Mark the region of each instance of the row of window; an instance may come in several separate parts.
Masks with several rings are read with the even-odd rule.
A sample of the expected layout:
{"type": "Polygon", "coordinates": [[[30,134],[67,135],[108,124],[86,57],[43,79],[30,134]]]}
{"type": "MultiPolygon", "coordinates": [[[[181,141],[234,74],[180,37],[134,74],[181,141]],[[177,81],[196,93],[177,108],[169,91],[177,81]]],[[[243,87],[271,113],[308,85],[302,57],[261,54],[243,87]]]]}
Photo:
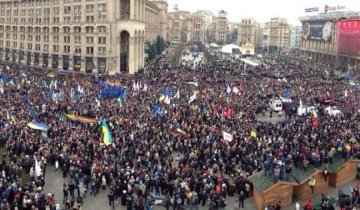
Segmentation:
{"type": "MultiPolygon", "coordinates": [[[[41,50],[41,44],[36,44],[28,43],[27,46],[26,50],[33,51],[31,50],[40,51],[49,51],[49,46],[48,44],[44,44],[41,50]],[[34,49],[33,47],[34,45],[34,49]]],[[[18,43],[14,41],[12,47],[10,41],[6,41],[4,46],[4,41],[2,40],[0,40],[0,47],[2,47],[3,46],[9,48],[13,47],[14,48],[18,48],[18,43]]],[[[98,47],[97,50],[98,48],[97,54],[100,55],[106,55],[106,47],[98,47]]],[[[89,55],[92,54],[94,54],[94,47],[87,47],[84,49],[86,49],[85,53],[89,55]]],[[[71,49],[72,48],[68,45],[64,45],[63,48],[63,53],[70,53],[71,49]]],[[[59,52],[59,45],[52,45],[52,52],[59,52]]],[[[77,54],[81,54],[81,48],[78,47],[73,49],[73,52],[77,54]]],[[[19,45],[19,49],[21,50],[25,50],[25,44],[24,42],[20,42],[19,45]]]]}
{"type": "MultiPolygon", "coordinates": [[[[51,8],[34,8],[24,9],[18,10],[20,9],[16,8],[12,10],[9,8],[5,9],[7,8],[2,7],[0,10],[0,15],[3,16],[6,14],[8,16],[13,15],[11,16],[16,16],[20,15],[22,16],[31,15],[29,16],[36,15],[42,15],[42,14],[46,15],[50,15],[51,13],[51,8]]],[[[65,15],[66,14],[71,14],[72,10],[75,14],[81,14],[82,10],[81,5],[76,5],[72,7],[70,6],[64,6],[63,10],[65,15]]],[[[86,5],[85,9],[86,13],[91,13],[95,12],[95,5],[93,4],[89,4],[91,5],[86,5]]],[[[100,12],[106,12],[106,3],[101,3],[97,5],[97,11],[100,12]]],[[[52,10],[52,14],[56,15],[60,14],[60,7],[53,7],[52,10]]]]}
{"type": "MultiPolygon", "coordinates": [[[[41,36],[39,35],[35,35],[28,34],[27,37],[27,41],[33,41],[33,37],[35,37],[35,41],[38,42],[42,41],[41,40],[41,36]]],[[[86,40],[86,44],[94,44],[94,37],[86,37],[85,40],[86,40]]],[[[106,44],[106,37],[98,37],[98,44],[106,44]]],[[[81,36],[75,36],[74,38],[74,42],[77,44],[81,44],[81,36]]],[[[64,43],[70,43],[70,36],[64,36],[64,43]]],[[[50,36],[46,35],[42,37],[44,42],[49,42],[49,37],[50,36]]],[[[59,36],[53,36],[53,38],[52,42],[56,42],[55,43],[59,42],[59,36]]],[[[20,40],[23,41],[25,40],[25,34],[20,34],[20,40]]],[[[9,33],[6,33],[6,39],[10,39],[10,37],[11,37],[9,33]]],[[[12,39],[17,39],[17,34],[13,34],[12,39]]],[[[4,38],[4,34],[2,33],[0,33],[0,39],[2,39],[4,38]]]]}
{"type": "MultiPolygon", "coordinates": [[[[6,18],[0,18],[0,23],[27,24],[59,24],[60,22],[60,17],[55,17],[51,18],[47,17],[41,18],[11,18],[11,16],[10,16],[6,18]]],[[[89,15],[84,17],[84,19],[83,20],[81,16],[64,16],[61,22],[62,23],[94,23],[96,18],[96,22],[98,22],[103,23],[107,21],[107,16],[105,15],[100,15],[100,14],[96,16],[89,15]]]]}
{"type": "MultiPolygon", "coordinates": [[[[16,2],[18,1],[10,2],[12,1],[6,2],[2,2],[0,3],[0,7],[4,8],[8,8],[22,6],[20,7],[32,6],[51,5],[58,5],[60,1],[61,0],[28,0],[26,1],[22,1],[16,2]]],[[[75,3],[79,3],[82,1],[80,0],[63,0],[64,4],[73,2],[75,3]]],[[[87,2],[94,2],[94,0],[84,0],[87,2]]]]}
{"type": "MultiPolygon", "coordinates": [[[[39,33],[48,33],[50,32],[49,27],[43,27],[42,31],[41,28],[42,27],[29,27],[21,26],[20,28],[19,26],[20,32],[25,32],[34,33],[32,32],[39,33]]],[[[7,32],[11,32],[11,28],[12,30],[12,32],[18,32],[18,27],[16,26],[12,26],[14,27],[9,26],[3,27],[5,26],[0,26],[0,33],[5,30],[7,32]]],[[[105,26],[98,26],[97,28],[97,32],[100,33],[106,33],[107,30],[105,26]]],[[[86,33],[94,33],[94,27],[90,26],[86,26],[88,27],[84,27],[86,33]]],[[[77,34],[82,32],[81,28],[80,26],[76,26],[74,27],[73,28],[75,33],[77,34]]],[[[60,32],[60,28],[58,27],[52,27],[52,33],[58,33],[60,32]]],[[[66,26],[63,27],[63,33],[70,33],[70,27],[66,26]]]]}

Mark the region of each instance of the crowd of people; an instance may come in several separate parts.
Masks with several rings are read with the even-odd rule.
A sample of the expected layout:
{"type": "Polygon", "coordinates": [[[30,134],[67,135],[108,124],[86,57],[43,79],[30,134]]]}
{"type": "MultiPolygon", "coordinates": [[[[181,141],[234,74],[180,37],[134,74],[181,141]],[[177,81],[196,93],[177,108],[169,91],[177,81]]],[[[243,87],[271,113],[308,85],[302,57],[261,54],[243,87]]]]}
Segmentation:
{"type": "MultiPolygon", "coordinates": [[[[96,197],[102,189],[108,189],[109,206],[116,207],[115,200],[128,209],[152,209],[154,198],[161,199],[166,209],[180,209],[186,207],[194,210],[203,205],[210,209],[222,209],[226,207],[227,196],[238,196],[238,208],[244,208],[244,200],[251,195],[253,184],[246,178],[264,169],[277,179],[294,167],[306,167],[307,163],[317,167],[330,162],[335,155],[346,159],[360,157],[358,144],[360,116],[359,110],[360,95],[356,87],[319,67],[303,65],[272,64],[246,69],[246,74],[228,74],[218,71],[219,63],[208,62],[197,65],[197,70],[189,70],[179,66],[171,70],[161,70],[161,62],[155,62],[148,66],[145,73],[130,75],[99,76],[74,73],[56,73],[50,76],[46,71],[28,69],[17,65],[3,64],[0,74],[3,78],[0,88],[0,145],[5,154],[0,165],[0,193],[1,209],[56,209],[59,202],[66,209],[80,209],[87,197],[96,197]],[[313,127],[311,115],[300,117],[295,114],[300,100],[305,104],[313,103],[318,94],[328,94],[343,114],[336,116],[331,116],[325,113],[323,104],[318,107],[318,125],[313,127]],[[256,119],[256,114],[268,107],[268,98],[280,96],[286,90],[291,90],[292,102],[283,105],[287,116],[285,121],[274,123],[261,122],[256,119]],[[45,194],[43,190],[45,184],[46,169],[48,164],[56,166],[59,175],[70,179],[63,185],[63,201],[55,200],[53,194],[45,194]],[[68,119],[64,114],[71,114],[108,122],[113,144],[104,145],[100,125],[96,122],[88,123],[68,119]],[[99,94],[104,87],[118,86],[127,89],[120,103],[118,98],[106,99],[99,94]],[[32,129],[27,124],[34,121],[44,123],[50,127],[46,132],[32,129]],[[224,140],[223,131],[231,135],[231,140],[224,140]],[[273,77],[276,70],[282,79],[273,77]],[[29,180],[24,179],[24,174],[30,174],[29,180]],[[166,96],[162,95],[167,87],[166,96]]],[[[230,66],[234,69],[243,69],[239,61],[223,61],[222,66],[230,66]]],[[[279,202],[275,209],[282,209],[279,202]]]]}

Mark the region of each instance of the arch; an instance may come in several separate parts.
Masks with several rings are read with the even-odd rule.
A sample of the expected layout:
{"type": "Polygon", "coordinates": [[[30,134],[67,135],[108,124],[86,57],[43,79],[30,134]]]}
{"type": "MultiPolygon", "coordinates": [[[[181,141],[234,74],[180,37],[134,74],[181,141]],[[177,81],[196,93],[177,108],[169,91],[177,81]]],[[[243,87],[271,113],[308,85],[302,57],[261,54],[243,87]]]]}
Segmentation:
{"type": "Polygon", "coordinates": [[[73,29],[74,33],[81,33],[81,27],[79,26],[74,26],[73,29]]]}
{"type": "Polygon", "coordinates": [[[123,29],[120,33],[120,72],[124,72],[125,73],[129,72],[129,52],[130,38],[130,34],[128,31],[124,30],[123,29]]]}

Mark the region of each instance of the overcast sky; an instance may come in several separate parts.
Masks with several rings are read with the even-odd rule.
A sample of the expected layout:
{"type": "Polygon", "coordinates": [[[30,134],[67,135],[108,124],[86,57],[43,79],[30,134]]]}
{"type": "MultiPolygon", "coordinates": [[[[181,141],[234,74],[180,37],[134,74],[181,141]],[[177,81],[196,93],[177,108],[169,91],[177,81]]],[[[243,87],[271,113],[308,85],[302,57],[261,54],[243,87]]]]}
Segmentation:
{"type": "Polygon", "coordinates": [[[179,10],[184,10],[192,12],[199,10],[212,10],[216,15],[218,11],[223,10],[228,11],[228,19],[232,22],[238,22],[242,18],[252,17],[261,22],[266,22],[272,17],[286,17],[290,23],[296,25],[301,25],[297,18],[308,14],[317,14],[315,13],[305,13],[303,9],[308,8],[319,7],[320,12],[324,12],[324,5],[333,6],[346,6],[346,11],[360,11],[360,0],[168,0],[169,6],[169,10],[173,11],[173,6],[178,5],[179,10]]]}

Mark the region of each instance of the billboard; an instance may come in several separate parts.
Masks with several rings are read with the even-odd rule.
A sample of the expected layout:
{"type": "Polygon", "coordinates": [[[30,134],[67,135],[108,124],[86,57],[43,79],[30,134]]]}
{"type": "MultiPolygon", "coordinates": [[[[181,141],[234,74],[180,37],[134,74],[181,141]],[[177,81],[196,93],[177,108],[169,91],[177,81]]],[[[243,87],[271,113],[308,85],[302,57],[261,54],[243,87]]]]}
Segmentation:
{"type": "Polygon", "coordinates": [[[338,22],[338,52],[339,54],[350,55],[360,55],[360,20],[341,20],[339,21],[338,22]]]}
{"type": "Polygon", "coordinates": [[[313,21],[309,22],[304,22],[303,25],[302,31],[304,40],[310,40],[321,41],[330,42],[332,37],[332,35],[333,23],[330,21],[313,21]]]}

